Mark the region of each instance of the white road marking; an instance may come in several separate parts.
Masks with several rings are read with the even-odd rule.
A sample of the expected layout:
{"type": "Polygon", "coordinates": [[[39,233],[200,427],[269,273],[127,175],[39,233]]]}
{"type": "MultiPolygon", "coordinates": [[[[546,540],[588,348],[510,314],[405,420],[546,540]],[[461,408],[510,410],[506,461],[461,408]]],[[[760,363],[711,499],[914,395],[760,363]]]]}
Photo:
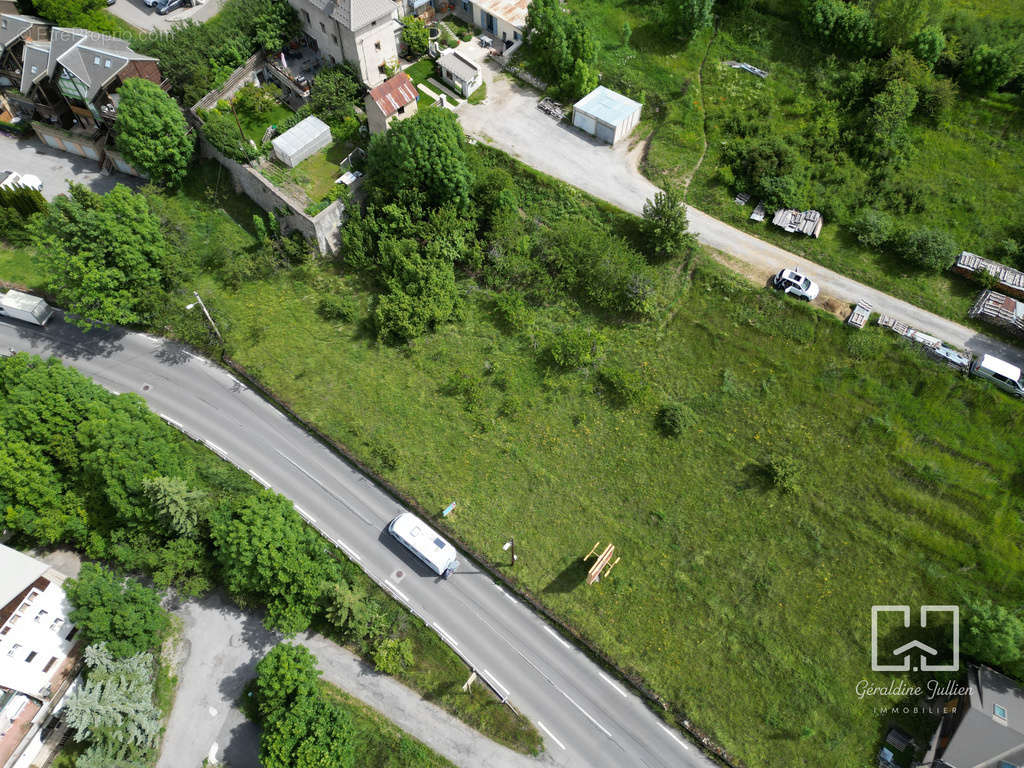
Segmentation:
{"type": "Polygon", "coordinates": [[[316,518],[308,513],[298,505],[293,505],[296,510],[304,518],[308,521],[312,523],[316,523],[316,518]]]}
{"type": "Polygon", "coordinates": [[[272,488],[269,483],[265,481],[262,477],[253,471],[247,470],[248,474],[261,485],[268,489],[272,488]]]}
{"type": "Polygon", "coordinates": [[[500,688],[505,691],[506,698],[510,693],[508,689],[493,675],[485,668],[483,671],[484,675],[489,678],[492,682],[500,688]]]}
{"type": "Polygon", "coordinates": [[[208,709],[210,716],[213,717],[217,715],[218,710],[211,706],[208,709]]]}
{"type": "Polygon", "coordinates": [[[385,578],[384,584],[404,601],[409,602],[409,598],[405,595],[396,587],[387,580],[385,578]]]}
{"type": "Polygon", "coordinates": [[[566,648],[570,650],[572,646],[567,642],[556,632],[550,627],[545,624],[544,629],[566,648]]]}
{"type": "Polygon", "coordinates": [[[212,442],[207,440],[203,440],[204,445],[217,454],[223,458],[227,460],[227,453],[221,448],[212,442]]]}
{"type": "Polygon", "coordinates": [[[218,761],[216,759],[216,755],[218,748],[218,744],[215,742],[211,745],[208,757],[209,762],[213,765],[219,765],[218,761]]]}
{"type": "Polygon", "coordinates": [[[537,721],[538,726],[562,749],[565,750],[566,748],[558,738],[541,722],[537,721]]]}
{"type": "Polygon", "coordinates": [[[449,634],[436,622],[432,622],[433,626],[436,628],[440,635],[448,641],[448,642],[458,648],[459,643],[449,634]]]}
{"type": "Polygon", "coordinates": [[[690,749],[688,745],[673,732],[673,730],[664,725],[659,723],[659,725],[665,732],[685,749],[688,750],[690,749]]]}
{"type": "Polygon", "coordinates": [[[356,551],[352,549],[340,539],[334,539],[334,543],[341,548],[351,557],[357,561],[362,563],[362,558],[356,551]]]}
{"type": "Polygon", "coordinates": [[[566,698],[598,728],[609,738],[613,738],[609,731],[608,731],[585,710],[563,691],[561,691],[566,698]]]}
{"type": "Polygon", "coordinates": [[[166,415],[167,414],[160,413],[159,415],[165,422],[174,427],[178,429],[183,431],[182,425],[178,422],[166,415]]]}
{"type": "Polygon", "coordinates": [[[617,684],[610,678],[602,672],[599,671],[598,674],[612,687],[624,698],[628,698],[628,694],[620,688],[621,687],[617,684]]]}

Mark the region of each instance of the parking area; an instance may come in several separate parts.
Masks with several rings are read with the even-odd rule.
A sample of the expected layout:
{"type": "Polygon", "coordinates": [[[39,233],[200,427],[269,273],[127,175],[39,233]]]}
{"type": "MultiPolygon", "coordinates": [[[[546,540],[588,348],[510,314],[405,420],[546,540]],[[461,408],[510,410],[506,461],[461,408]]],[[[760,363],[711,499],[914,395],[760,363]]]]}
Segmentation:
{"type": "Polygon", "coordinates": [[[482,68],[487,90],[487,101],[481,105],[461,104],[456,111],[464,130],[468,135],[492,144],[539,170],[566,181],[633,213],[640,213],[644,201],[658,191],[657,187],[642,175],[637,168],[642,143],[625,140],[612,147],[572,127],[568,121],[558,121],[538,108],[541,96],[501,71],[475,39],[458,47],[459,53],[470,58],[482,68]]]}
{"type": "Polygon", "coordinates": [[[43,183],[43,194],[47,201],[67,192],[69,181],[79,183],[102,195],[119,183],[136,188],[145,183],[142,179],[117,173],[107,175],[101,174],[98,161],[58,151],[47,146],[33,136],[19,139],[0,135],[0,169],[10,169],[22,174],[30,173],[39,177],[43,183]]]}
{"type": "Polygon", "coordinates": [[[225,0],[207,0],[193,7],[180,7],[163,16],[158,14],[156,8],[147,6],[143,0],[115,0],[114,4],[108,7],[108,11],[134,27],[147,32],[170,30],[174,24],[189,20],[199,23],[206,21],[217,13],[225,0]]]}

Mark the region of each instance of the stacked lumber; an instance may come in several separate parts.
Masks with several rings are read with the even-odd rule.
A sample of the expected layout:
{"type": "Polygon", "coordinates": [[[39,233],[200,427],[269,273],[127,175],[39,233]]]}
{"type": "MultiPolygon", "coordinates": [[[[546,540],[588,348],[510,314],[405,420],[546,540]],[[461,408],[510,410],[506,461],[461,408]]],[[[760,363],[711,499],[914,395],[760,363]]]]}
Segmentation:
{"type": "Polygon", "coordinates": [[[800,211],[792,209],[780,209],[775,212],[772,223],[790,233],[799,233],[816,238],[819,237],[823,222],[822,214],[816,210],[800,211]]]}
{"type": "Polygon", "coordinates": [[[996,280],[1000,289],[1005,293],[1024,299],[1024,272],[963,250],[958,257],[952,269],[965,276],[975,279],[982,277],[987,273],[993,276],[996,280]]]}
{"type": "Polygon", "coordinates": [[[1005,295],[992,290],[983,290],[968,314],[970,318],[979,318],[1008,329],[1024,336],[1024,303],[1005,295]]]}

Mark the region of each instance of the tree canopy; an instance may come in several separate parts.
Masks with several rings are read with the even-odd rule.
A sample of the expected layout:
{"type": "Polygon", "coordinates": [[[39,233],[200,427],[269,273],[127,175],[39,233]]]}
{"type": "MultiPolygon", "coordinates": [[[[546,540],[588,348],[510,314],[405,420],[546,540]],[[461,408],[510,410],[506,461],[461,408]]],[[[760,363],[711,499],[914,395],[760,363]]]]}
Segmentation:
{"type": "Polygon", "coordinates": [[[49,279],[48,287],[71,312],[82,316],[84,326],[91,320],[105,323],[130,324],[145,321],[161,301],[164,288],[172,284],[181,265],[180,256],[166,239],[156,216],[150,211],[146,198],[121,185],[102,196],[81,185],[71,183],[69,197],[58,197],[36,221],[34,233],[49,279]]]}
{"type": "Polygon", "coordinates": [[[597,45],[593,35],[582,17],[576,14],[566,14],[557,0],[533,0],[529,6],[525,28],[525,37],[530,43],[532,59],[531,64],[541,78],[561,89],[569,99],[580,98],[596,86],[597,45]]]}
{"type": "Polygon", "coordinates": [[[403,42],[408,46],[409,52],[412,56],[421,56],[427,52],[429,41],[429,34],[425,23],[417,17],[409,15],[403,18],[402,23],[403,28],[402,35],[403,42]]]}
{"type": "Polygon", "coordinates": [[[160,597],[155,591],[131,579],[126,579],[96,564],[87,562],[83,564],[78,578],[66,580],[64,589],[74,609],[69,616],[70,621],[77,626],[88,644],[104,642],[114,658],[125,658],[159,647],[170,626],[167,615],[160,606],[160,597]]]}
{"type": "Polygon", "coordinates": [[[320,70],[315,77],[311,93],[310,107],[311,112],[328,124],[335,131],[340,130],[344,121],[354,115],[354,104],[359,86],[348,66],[339,65],[320,70]]]}
{"type": "Polygon", "coordinates": [[[116,147],[123,153],[130,163],[158,184],[177,185],[182,181],[187,171],[194,147],[184,116],[174,100],[155,83],[141,78],[128,78],[118,90],[120,101],[114,125],[116,147]]]}
{"type": "Polygon", "coordinates": [[[380,197],[388,201],[397,198],[400,193],[415,195],[424,206],[439,207],[449,202],[463,208],[468,207],[471,176],[465,153],[463,133],[455,115],[447,110],[428,110],[395,124],[387,131],[372,137],[367,162],[368,174],[377,190],[383,193],[380,197]]]}
{"type": "Polygon", "coordinates": [[[653,260],[663,260],[695,251],[697,247],[696,239],[688,230],[688,223],[685,205],[682,195],[676,186],[670,186],[663,191],[656,193],[653,199],[644,202],[641,230],[647,252],[653,260]]]}

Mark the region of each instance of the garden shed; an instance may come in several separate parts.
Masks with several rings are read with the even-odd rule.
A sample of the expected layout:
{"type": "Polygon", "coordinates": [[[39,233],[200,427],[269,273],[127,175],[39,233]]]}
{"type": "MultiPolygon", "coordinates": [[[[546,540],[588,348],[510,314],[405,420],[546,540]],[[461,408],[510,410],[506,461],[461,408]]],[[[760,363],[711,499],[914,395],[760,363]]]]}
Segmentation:
{"type": "Polygon", "coordinates": [[[613,145],[622,138],[629,135],[639,122],[642,104],[602,86],[598,86],[574,105],[573,112],[573,125],[605,142],[613,145]]]}
{"type": "Polygon", "coordinates": [[[272,140],[274,154],[281,162],[290,167],[294,167],[333,142],[329,126],[315,116],[309,116],[287,131],[272,140]]]}

